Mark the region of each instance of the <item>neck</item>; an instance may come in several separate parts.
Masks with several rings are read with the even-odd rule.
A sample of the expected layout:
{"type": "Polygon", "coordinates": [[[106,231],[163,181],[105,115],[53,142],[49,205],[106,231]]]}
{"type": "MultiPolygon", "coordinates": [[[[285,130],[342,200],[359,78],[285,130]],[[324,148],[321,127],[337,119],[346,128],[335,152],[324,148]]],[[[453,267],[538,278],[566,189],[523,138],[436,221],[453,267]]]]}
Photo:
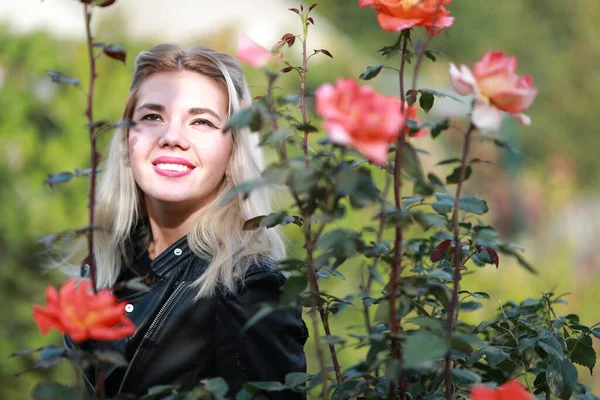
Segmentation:
{"type": "Polygon", "coordinates": [[[195,209],[183,206],[182,204],[160,203],[147,199],[146,206],[153,240],[150,244],[149,249],[150,258],[153,259],[178,240],[190,232],[202,209],[202,208],[195,209]]]}

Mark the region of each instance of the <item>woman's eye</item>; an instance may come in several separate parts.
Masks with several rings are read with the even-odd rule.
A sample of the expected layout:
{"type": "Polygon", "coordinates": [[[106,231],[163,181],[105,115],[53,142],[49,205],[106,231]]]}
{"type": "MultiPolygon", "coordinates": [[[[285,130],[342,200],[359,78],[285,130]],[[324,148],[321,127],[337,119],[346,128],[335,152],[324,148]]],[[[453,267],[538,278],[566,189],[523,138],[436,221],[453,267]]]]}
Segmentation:
{"type": "Polygon", "coordinates": [[[162,119],[160,115],[153,113],[152,114],[148,114],[143,116],[141,119],[142,120],[159,121],[162,119]]]}
{"type": "Polygon", "coordinates": [[[201,125],[205,125],[214,128],[216,128],[216,126],[211,122],[205,119],[198,119],[194,121],[193,120],[192,124],[201,125]]]}

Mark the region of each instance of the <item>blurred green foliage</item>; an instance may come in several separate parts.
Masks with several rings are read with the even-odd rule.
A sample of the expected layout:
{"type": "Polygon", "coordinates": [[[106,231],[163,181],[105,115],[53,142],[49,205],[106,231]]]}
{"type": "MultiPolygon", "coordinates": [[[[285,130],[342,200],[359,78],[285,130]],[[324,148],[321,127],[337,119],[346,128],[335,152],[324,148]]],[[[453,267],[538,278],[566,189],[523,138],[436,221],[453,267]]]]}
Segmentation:
{"type": "MultiPolygon", "coordinates": [[[[13,35],[6,26],[0,28],[0,66],[6,79],[0,87],[0,313],[3,322],[0,331],[0,357],[7,357],[11,352],[52,342],[60,346],[60,336],[53,332],[48,338],[39,334],[31,317],[31,304],[43,302],[45,285],[64,279],[57,271],[45,273],[41,266],[48,261],[48,250],[36,241],[40,236],[86,225],[87,178],[79,178],[52,189],[42,183],[48,174],[88,167],[89,149],[84,113],[84,92],[76,88],[53,84],[45,72],[55,70],[81,79],[82,88],[87,86],[88,65],[84,46],[80,43],[59,41],[44,33],[13,35]]],[[[533,128],[521,130],[517,142],[524,156],[519,162],[519,171],[531,171],[541,179],[544,175],[544,165],[553,153],[561,152],[576,163],[579,188],[594,191],[600,182],[600,162],[594,145],[598,131],[594,104],[600,104],[600,41],[596,24],[600,16],[600,1],[580,0],[576,2],[536,0],[508,0],[501,3],[484,1],[455,1],[448,7],[457,19],[456,25],[434,40],[432,48],[443,52],[443,57],[430,69],[445,77],[446,60],[471,65],[487,50],[498,49],[517,56],[520,63],[519,74],[531,74],[540,94],[530,114],[534,122],[533,128]]],[[[561,291],[578,289],[573,307],[588,324],[599,318],[597,307],[599,299],[592,283],[599,280],[591,277],[584,283],[570,277],[570,249],[564,244],[533,262],[544,267],[540,280],[514,268],[499,289],[497,271],[489,268],[476,281],[468,276],[466,284],[505,298],[535,297],[537,290],[549,290],[548,284],[562,282],[561,291]]],[[[373,10],[360,8],[355,0],[326,0],[316,10],[345,34],[371,59],[379,59],[376,49],[395,41],[396,35],[379,29],[373,10]]],[[[133,58],[138,51],[149,47],[148,43],[132,43],[125,41],[128,54],[127,66],[101,57],[96,97],[96,119],[118,120],[129,86],[133,58]]],[[[14,379],[14,374],[28,366],[22,358],[10,358],[0,364],[0,399],[26,399],[34,383],[44,379],[69,380],[72,376],[68,368],[31,372],[14,379]]],[[[336,76],[358,75],[368,64],[356,59],[351,63],[344,49],[331,47],[335,59],[319,65],[310,76],[312,87],[336,76]]],[[[357,287],[360,277],[358,266],[345,265],[341,271],[347,276],[338,293],[357,287]]],[[[358,311],[332,321],[334,332],[360,323],[358,311]]],[[[346,222],[351,226],[375,215],[375,210],[363,210],[346,222]]],[[[355,349],[340,353],[342,365],[356,357],[355,349]]],[[[481,320],[483,313],[493,311],[494,303],[469,316],[481,320]]],[[[264,80],[252,71],[248,76],[251,84],[262,85],[264,80]]],[[[102,32],[118,41],[124,40],[104,25],[102,32]]],[[[293,228],[285,228],[297,247],[299,235],[293,228]]],[[[323,284],[335,294],[336,281],[323,284]]],[[[233,40],[231,33],[220,32],[222,39],[233,40]]],[[[283,82],[284,89],[294,89],[296,84],[283,82]]],[[[100,148],[104,149],[109,133],[101,139],[100,148]]],[[[310,345],[306,350],[310,359],[314,355],[310,345]]],[[[500,268],[511,268],[505,262],[500,268]]]]}

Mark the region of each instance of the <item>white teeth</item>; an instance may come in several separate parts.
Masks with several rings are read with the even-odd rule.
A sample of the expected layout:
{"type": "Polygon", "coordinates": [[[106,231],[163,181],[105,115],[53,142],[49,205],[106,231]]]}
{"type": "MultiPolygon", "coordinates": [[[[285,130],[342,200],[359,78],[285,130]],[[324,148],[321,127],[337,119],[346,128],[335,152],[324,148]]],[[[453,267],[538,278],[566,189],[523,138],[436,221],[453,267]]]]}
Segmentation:
{"type": "Polygon", "coordinates": [[[190,168],[189,167],[184,165],[179,164],[159,163],[161,164],[156,164],[156,167],[163,170],[175,171],[180,172],[184,172],[190,170],[190,168]]]}

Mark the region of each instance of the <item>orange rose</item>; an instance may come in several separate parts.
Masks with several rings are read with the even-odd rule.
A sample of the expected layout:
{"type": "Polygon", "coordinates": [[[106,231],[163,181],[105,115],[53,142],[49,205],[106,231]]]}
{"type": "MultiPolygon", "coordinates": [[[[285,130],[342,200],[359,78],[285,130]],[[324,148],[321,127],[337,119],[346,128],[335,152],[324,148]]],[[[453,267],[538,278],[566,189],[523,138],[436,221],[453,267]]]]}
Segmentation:
{"type": "Polygon", "coordinates": [[[513,380],[506,383],[500,386],[496,389],[492,389],[481,385],[474,386],[471,390],[471,400],[534,400],[533,396],[518,382],[513,380]]]}
{"type": "Polygon", "coordinates": [[[472,72],[468,67],[461,65],[459,70],[452,62],[449,69],[451,83],[458,94],[465,95],[473,93],[475,97],[475,104],[473,110],[472,121],[475,126],[484,131],[495,131],[499,129],[502,118],[502,111],[507,112],[518,119],[524,125],[528,125],[532,122],[529,117],[521,112],[530,108],[537,94],[537,89],[532,86],[532,81],[530,76],[519,77],[516,73],[517,61],[515,57],[507,57],[502,51],[486,52],[482,59],[476,62],[472,72]]]}
{"type": "Polygon", "coordinates": [[[447,16],[451,13],[443,7],[453,0],[441,0],[441,5],[439,0],[359,0],[359,5],[362,7],[370,6],[376,10],[378,22],[383,30],[396,32],[416,26],[425,27],[428,33],[432,35],[438,35],[441,29],[451,26],[455,18],[447,16]]]}
{"type": "Polygon", "coordinates": [[[67,334],[76,342],[80,342],[90,339],[105,341],[110,341],[122,339],[133,334],[136,328],[132,321],[125,314],[126,302],[118,302],[116,297],[106,288],[95,293],[91,292],[92,284],[88,278],[78,282],[71,278],[63,284],[58,293],[52,285],[46,288],[47,307],[37,305],[33,306],[33,316],[36,321],[41,332],[45,334],[52,328],[67,334]]]}
{"type": "Polygon", "coordinates": [[[333,143],[353,147],[373,162],[379,165],[385,165],[390,144],[397,139],[405,119],[400,111],[400,100],[396,98],[382,95],[367,86],[361,86],[352,78],[347,79],[337,79],[335,87],[330,84],[321,85],[315,92],[317,113],[324,118],[324,127],[333,143]]]}

